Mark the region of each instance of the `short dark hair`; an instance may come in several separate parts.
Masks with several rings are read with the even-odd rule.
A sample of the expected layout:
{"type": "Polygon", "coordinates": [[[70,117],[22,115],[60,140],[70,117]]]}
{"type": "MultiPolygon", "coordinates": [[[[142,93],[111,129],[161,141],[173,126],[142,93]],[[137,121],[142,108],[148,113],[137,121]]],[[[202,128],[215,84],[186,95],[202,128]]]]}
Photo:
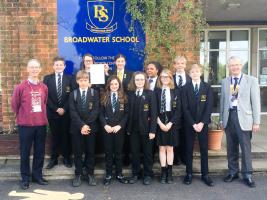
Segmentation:
{"type": "Polygon", "coordinates": [[[150,65],[148,64],[153,64],[156,68],[158,71],[158,76],[160,74],[163,68],[161,64],[159,62],[155,61],[152,61],[148,62],[146,66],[150,65]]]}
{"type": "Polygon", "coordinates": [[[62,57],[58,56],[54,58],[53,61],[54,63],[58,61],[60,61],[64,62],[65,65],[65,59],[62,57]]]}

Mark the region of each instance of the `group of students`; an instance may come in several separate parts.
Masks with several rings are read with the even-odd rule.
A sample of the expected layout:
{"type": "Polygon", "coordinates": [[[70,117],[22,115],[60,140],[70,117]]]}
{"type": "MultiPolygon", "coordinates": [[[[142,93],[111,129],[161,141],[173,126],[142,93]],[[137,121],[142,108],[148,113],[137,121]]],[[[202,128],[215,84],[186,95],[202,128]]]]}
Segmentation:
{"type": "Polygon", "coordinates": [[[42,175],[45,135],[43,129],[47,123],[46,114],[52,134],[52,149],[51,158],[47,168],[50,169],[58,163],[58,148],[61,147],[60,151],[63,157],[63,162],[66,167],[71,167],[71,142],[74,158],[75,176],[71,184],[75,187],[81,186],[83,171],[83,167],[85,167],[89,185],[97,185],[94,175],[96,134],[100,131],[104,131],[103,135],[106,169],[106,173],[103,182],[106,186],[112,183],[113,167],[115,165],[115,177],[119,182],[133,184],[137,182],[141,173],[141,164],[143,164],[143,184],[150,185],[154,175],[152,169],[154,158],[153,152],[154,140],[159,148],[159,159],[161,167],[160,183],[173,183],[172,168],[174,160],[174,148],[183,142],[186,168],[185,184],[192,184],[192,170],[193,148],[196,135],[200,144],[202,181],[209,186],[214,186],[213,181],[208,175],[208,159],[207,136],[213,101],[211,86],[201,80],[202,68],[199,64],[193,64],[188,70],[189,77],[185,72],[186,60],[184,56],[179,56],[174,59],[173,65],[175,73],[168,69],[159,69],[157,62],[152,62],[145,68],[145,72],[139,71],[133,73],[125,69],[126,57],[119,53],[115,58],[116,70],[109,71],[109,66],[105,65],[106,86],[90,84],[90,65],[94,63],[92,54],[85,54],[83,58],[82,69],[76,73],[75,79],[64,73],[65,65],[64,59],[59,57],[55,58],[53,67],[54,73],[44,77],[43,84],[39,81],[38,76],[40,72],[40,62],[34,59],[29,61],[27,68],[30,78],[15,88],[12,100],[12,107],[17,116],[17,122],[19,129],[21,149],[21,172],[22,178],[21,187],[26,190],[29,186],[30,176],[29,162],[30,146],[34,140],[34,159],[32,171],[32,180],[42,185],[48,184],[42,175]],[[129,138],[131,157],[132,177],[124,177],[122,172],[123,148],[129,138]],[[27,99],[27,106],[21,111],[21,99],[27,99]],[[36,136],[40,132],[39,128],[42,128],[42,138],[36,142],[36,136]],[[30,139],[25,134],[30,131],[32,135],[30,139]],[[180,141],[181,135],[185,136],[185,141],[180,141]],[[70,138],[67,129],[70,124],[70,138]],[[29,94],[24,93],[26,87],[29,94]],[[28,121],[23,119],[27,115],[28,121]],[[25,120],[22,124],[20,119],[25,120]],[[43,144],[39,144],[42,139],[43,144]]]}

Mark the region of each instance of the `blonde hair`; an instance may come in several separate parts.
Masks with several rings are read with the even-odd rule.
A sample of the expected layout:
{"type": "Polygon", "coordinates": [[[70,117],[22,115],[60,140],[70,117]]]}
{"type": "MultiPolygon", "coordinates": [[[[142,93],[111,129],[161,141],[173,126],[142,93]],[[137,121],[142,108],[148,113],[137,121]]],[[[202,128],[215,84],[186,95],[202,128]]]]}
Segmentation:
{"type": "Polygon", "coordinates": [[[88,79],[90,83],[90,78],[88,72],[84,71],[86,70],[81,70],[77,72],[76,77],[76,81],[80,80],[81,79],[88,79]]]}
{"type": "Polygon", "coordinates": [[[196,64],[196,63],[192,65],[189,67],[188,73],[189,72],[193,69],[195,68],[199,68],[201,72],[202,73],[203,73],[203,69],[202,65],[196,64]]]}
{"type": "Polygon", "coordinates": [[[136,76],[141,74],[142,75],[143,75],[145,79],[145,83],[144,88],[145,90],[149,90],[149,84],[148,82],[146,73],[145,73],[141,71],[137,71],[135,72],[134,72],[128,86],[128,89],[131,91],[135,91],[137,88],[135,84],[135,78],[136,76]]]}
{"type": "Polygon", "coordinates": [[[32,59],[30,59],[27,64],[27,68],[28,67],[32,64],[34,63],[38,65],[38,67],[41,67],[41,64],[39,60],[34,58],[32,59]]]}
{"type": "Polygon", "coordinates": [[[173,63],[175,63],[180,60],[182,60],[186,63],[185,64],[187,63],[187,59],[183,56],[177,56],[173,59],[173,63]]]}
{"type": "Polygon", "coordinates": [[[168,86],[170,89],[174,89],[175,88],[174,81],[172,73],[169,69],[163,69],[160,74],[159,79],[157,82],[157,86],[160,88],[164,87],[163,86],[163,85],[161,81],[161,77],[163,73],[167,74],[171,80],[168,86]]]}

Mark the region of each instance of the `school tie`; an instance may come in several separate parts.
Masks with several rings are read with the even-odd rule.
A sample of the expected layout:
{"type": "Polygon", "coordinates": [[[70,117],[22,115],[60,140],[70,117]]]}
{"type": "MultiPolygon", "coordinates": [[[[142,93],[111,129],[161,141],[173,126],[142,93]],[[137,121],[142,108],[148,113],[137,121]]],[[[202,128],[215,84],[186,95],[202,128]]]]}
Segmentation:
{"type": "Polygon", "coordinates": [[[139,97],[140,97],[140,90],[137,90],[136,96],[139,97]]]}
{"type": "Polygon", "coordinates": [[[86,91],[82,91],[82,95],[81,99],[82,105],[82,110],[85,111],[86,107],[86,91]]]}
{"type": "Polygon", "coordinates": [[[236,77],[234,77],[234,90],[235,90],[238,83],[238,78],[236,77]]]}
{"type": "Polygon", "coordinates": [[[112,107],[113,113],[115,113],[117,105],[117,102],[116,95],[114,92],[112,95],[112,107]]]}
{"type": "Polygon", "coordinates": [[[118,77],[121,82],[122,82],[123,78],[123,76],[122,71],[118,71],[117,74],[118,77]]]}
{"type": "Polygon", "coordinates": [[[148,80],[150,85],[153,83],[153,79],[152,78],[148,78],[150,79],[148,80]]]}
{"type": "Polygon", "coordinates": [[[61,78],[61,74],[58,74],[57,85],[57,95],[58,103],[60,104],[62,100],[62,85],[61,78]]]}
{"type": "Polygon", "coordinates": [[[163,89],[161,99],[161,110],[160,108],[161,113],[164,113],[166,109],[166,89],[163,89]]]}
{"type": "Polygon", "coordinates": [[[196,96],[198,95],[199,91],[198,84],[195,84],[194,92],[196,96]]]}
{"type": "Polygon", "coordinates": [[[178,88],[181,88],[183,83],[182,76],[180,75],[178,75],[179,79],[178,86],[178,88]]]}

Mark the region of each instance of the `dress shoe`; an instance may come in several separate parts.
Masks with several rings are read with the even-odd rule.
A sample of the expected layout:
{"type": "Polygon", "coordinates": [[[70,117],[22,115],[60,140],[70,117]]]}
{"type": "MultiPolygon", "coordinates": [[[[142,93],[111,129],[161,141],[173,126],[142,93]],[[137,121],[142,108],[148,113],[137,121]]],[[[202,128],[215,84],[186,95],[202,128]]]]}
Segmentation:
{"type": "Polygon", "coordinates": [[[250,178],[244,178],[243,180],[246,185],[251,188],[257,187],[256,186],[256,185],[254,181],[250,178]]]}
{"type": "Polygon", "coordinates": [[[72,166],[72,162],[70,158],[64,158],[63,161],[64,166],[68,168],[71,168],[72,166]]]}
{"type": "Polygon", "coordinates": [[[214,183],[211,178],[207,175],[203,176],[201,178],[204,183],[209,186],[212,187],[214,186],[214,183]]]}
{"type": "Polygon", "coordinates": [[[183,183],[187,185],[190,185],[192,182],[192,174],[186,174],[186,176],[184,178],[183,183]]]}
{"type": "Polygon", "coordinates": [[[42,178],[38,179],[32,178],[32,182],[36,183],[40,185],[48,185],[48,181],[41,177],[42,178]]]}
{"type": "Polygon", "coordinates": [[[27,181],[21,181],[20,184],[20,188],[23,190],[27,190],[29,187],[29,182],[27,181]]]}
{"type": "Polygon", "coordinates": [[[119,175],[117,175],[116,178],[120,183],[127,184],[128,182],[128,180],[121,174],[119,175]]]}
{"type": "Polygon", "coordinates": [[[111,184],[112,177],[109,175],[108,176],[107,175],[103,181],[104,186],[107,186],[111,184]]]}
{"type": "Polygon", "coordinates": [[[134,175],[128,179],[128,182],[129,184],[133,184],[137,182],[138,180],[138,176],[136,175],[134,175]]]}
{"type": "Polygon", "coordinates": [[[152,180],[153,179],[149,176],[145,176],[143,180],[143,184],[146,185],[150,185],[152,180]]]}
{"type": "Polygon", "coordinates": [[[224,179],[224,182],[231,182],[235,179],[238,179],[239,178],[238,174],[231,174],[227,175],[224,179]]]}
{"type": "Polygon", "coordinates": [[[75,175],[75,176],[72,182],[72,186],[75,187],[79,187],[81,184],[81,175],[75,175]]]}
{"type": "Polygon", "coordinates": [[[97,185],[94,175],[88,175],[88,184],[91,186],[96,186],[97,185]]]}
{"type": "Polygon", "coordinates": [[[51,169],[56,165],[58,164],[58,160],[56,159],[51,159],[46,167],[46,169],[51,169]]]}

